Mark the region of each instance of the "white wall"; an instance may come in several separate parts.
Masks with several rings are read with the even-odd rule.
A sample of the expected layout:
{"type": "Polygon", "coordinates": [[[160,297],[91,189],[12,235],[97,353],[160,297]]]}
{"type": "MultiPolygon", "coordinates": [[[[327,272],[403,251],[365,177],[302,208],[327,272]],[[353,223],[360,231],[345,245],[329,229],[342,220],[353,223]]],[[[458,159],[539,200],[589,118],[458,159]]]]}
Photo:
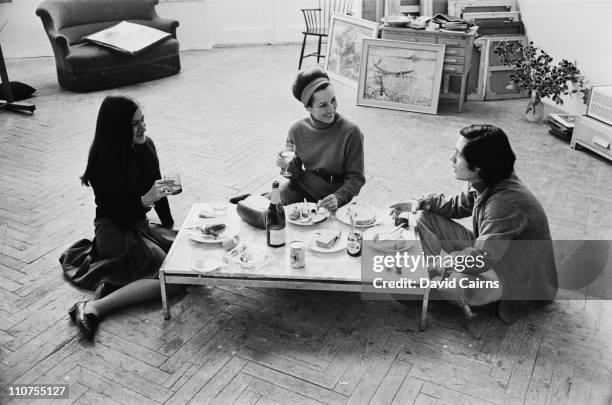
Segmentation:
{"type": "MultiPolygon", "coordinates": [[[[519,7],[528,38],[534,45],[542,48],[554,58],[554,64],[563,59],[575,62],[591,85],[601,85],[612,84],[612,25],[610,21],[612,14],[612,0],[519,0],[519,7]]],[[[563,104],[561,108],[572,113],[585,113],[586,109],[579,97],[575,96],[563,104]]]]}
{"type": "Polygon", "coordinates": [[[0,4],[0,28],[4,27],[0,32],[0,43],[5,58],[45,56],[52,55],[52,49],[45,33],[40,18],[34,13],[41,0],[14,0],[10,3],[0,4]]]}
{"type": "MultiPolygon", "coordinates": [[[[161,0],[156,9],[160,16],[178,20],[180,24],[177,33],[182,50],[208,49],[215,45],[247,43],[275,43],[298,42],[302,40],[302,31],[304,24],[301,8],[316,7],[318,0],[161,0]]],[[[43,29],[41,21],[35,14],[36,7],[43,0],[12,0],[14,2],[0,5],[0,27],[5,24],[0,34],[0,40],[5,58],[48,56],[52,55],[51,47],[43,29]]],[[[355,0],[355,15],[360,15],[361,6],[360,1],[355,0]]]]}

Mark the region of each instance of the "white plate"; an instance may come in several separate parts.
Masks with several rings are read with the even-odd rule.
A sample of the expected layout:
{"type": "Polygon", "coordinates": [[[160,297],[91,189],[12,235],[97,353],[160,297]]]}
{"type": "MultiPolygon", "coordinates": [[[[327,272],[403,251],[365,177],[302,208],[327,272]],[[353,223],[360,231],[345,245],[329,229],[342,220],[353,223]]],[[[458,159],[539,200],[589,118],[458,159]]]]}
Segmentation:
{"type": "Polygon", "coordinates": [[[371,224],[367,225],[353,225],[357,228],[369,228],[376,225],[380,223],[381,220],[376,213],[377,209],[373,206],[362,204],[350,204],[350,203],[340,208],[336,211],[336,218],[340,221],[348,225],[352,224],[351,223],[348,212],[348,209],[357,205],[364,206],[370,208],[374,212],[375,216],[375,222],[371,224]]]}
{"type": "Polygon", "coordinates": [[[222,264],[221,262],[217,261],[209,261],[205,259],[202,267],[198,267],[195,260],[193,264],[192,263],[191,270],[202,273],[206,273],[211,272],[219,268],[222,264]]]}
{"type": "Polygon", "coordinates": [[[331,248],[325,248],[321,247],[316,244],[315,240],[320,233],[314,233],[310,240],[309,245],[308,243],[308,248],[313,251],[323,253],[332,253],[341,251],[346,249],[348,242],[347,235],[347,231],[342,231],[341,235],[335,243],[331,248]]]}
{"type": "MultiPolygon", "coordinates": [[[[305,226],[311,226],[322,222],[329,218],[330,214],[327,210],[323,212],[311,215],[309,219],[305,221],[302,220],[302,218],[294,220],[289,217],[289,213],[296,207],[301,210],[304,206],[304,202],[292,204],[285,206],[285,210],[286,220],[291,223],[296,225],[305,226]]],[[[308,201],[308,210],[314,209],[316,206],[316,204],[308,201]]]]}
{"type": "Polygon", "coordinates": [[[254,249],[247,247],[248,254],[254,258],[248,262],[244,262],[239,259],[243,256],[236,253],[244,246],[240,246],[225,254],[223,258],[224,263],[227,263],[231,269],[236,270],[251,272],[256,270],[266,264],[268,260],[268,255],[263,251],[258,249],[254,249]]]}
{"type": "Polygon", "coordinates": [[[363,240],[371,241],[371,247],[376,250],[383,252],[389,253],[393,253],[406,250],[410,248],[414,244],[413,240],[407,238],[408,232],[405,228],[401,230],[396,232],[401,232],[402,239],[398,239],[396,247],[385,247],[377,246],[376,242],[373,241],[375,236],[378,234],[387,234],[397,228],[393,226],[376,226],[365,231],[363,235],[363,240]]]}
{"type": "Polygon", "coordinates": [[[230,226],[225,225],[227,226],[220,235],[216,238],[211,235],[205,235],[198,229],[193,229],[188,231],[187,236],[194,241],[200,243],[210,244],[221,243],[224,241],[237,235],[238,231],[230,226]]]}

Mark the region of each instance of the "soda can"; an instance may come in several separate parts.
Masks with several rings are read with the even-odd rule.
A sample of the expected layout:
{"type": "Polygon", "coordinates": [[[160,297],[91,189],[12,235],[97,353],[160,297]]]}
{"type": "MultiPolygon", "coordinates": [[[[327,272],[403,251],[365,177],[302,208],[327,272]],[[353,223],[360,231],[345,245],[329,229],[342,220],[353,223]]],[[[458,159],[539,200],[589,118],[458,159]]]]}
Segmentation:
{"type": "Polygon", "coordinates": [[[348,255],[356,257],[361,255],[362,247],[362,233],[358,230],[353,229],[349,232],[348,236],[347,251],[348,255]]]}
{"type": "Polygon", "coordinates": [[[290,242],[290,266],[293,268],[301,268],[305,267],[305,243],[299,240],[295,240],[290,242]]]}

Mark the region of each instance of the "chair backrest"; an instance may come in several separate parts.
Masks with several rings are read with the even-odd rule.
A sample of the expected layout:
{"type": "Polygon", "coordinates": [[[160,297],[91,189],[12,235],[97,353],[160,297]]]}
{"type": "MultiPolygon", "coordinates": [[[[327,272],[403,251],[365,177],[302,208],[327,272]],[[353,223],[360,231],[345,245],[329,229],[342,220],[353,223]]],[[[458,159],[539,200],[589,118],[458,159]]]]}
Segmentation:
{"type": "Polygon", "coordinates": [[[353,5],[353,0],[319,0],[319,9],[307,9],[303,10],[305,20],[308,31],[319,31],[326,34],[328,33],[330,26],[332,12],[346,15],[351,13],[353,5]]]}

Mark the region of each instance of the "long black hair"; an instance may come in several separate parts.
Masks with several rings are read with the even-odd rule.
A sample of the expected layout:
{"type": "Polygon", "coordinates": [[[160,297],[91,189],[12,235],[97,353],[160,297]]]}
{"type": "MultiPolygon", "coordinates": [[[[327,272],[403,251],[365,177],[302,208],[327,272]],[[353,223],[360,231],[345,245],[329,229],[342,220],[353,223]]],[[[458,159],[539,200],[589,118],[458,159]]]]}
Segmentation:
{"type": "Polygon", "coordinates": [[[80,178],[83,185],[90,186],[91,182],[112,185],[117,188],[125,188],[133,185],[138,174],[133,156],[133,132],[132,119],[139,105],[135,100],[124,96],[107,96],[102,103],[99,110],[94,138],[89,153],[87,165],[84,173],[80,178]]]}
{"type": "Polygon", "coordinates": [[[487,186],[494,186],[499,182],[511,176],[514,170],[514,165],[516,157],[511,147],[507,136],[503,130],[497,127],[490,125],[472,125],[462,129],[459,133],[469,141],[464,147],[462,153],[466,160],[470,170],[474,170],[474,166],[481,169],[479,175],[487,186]]]}

